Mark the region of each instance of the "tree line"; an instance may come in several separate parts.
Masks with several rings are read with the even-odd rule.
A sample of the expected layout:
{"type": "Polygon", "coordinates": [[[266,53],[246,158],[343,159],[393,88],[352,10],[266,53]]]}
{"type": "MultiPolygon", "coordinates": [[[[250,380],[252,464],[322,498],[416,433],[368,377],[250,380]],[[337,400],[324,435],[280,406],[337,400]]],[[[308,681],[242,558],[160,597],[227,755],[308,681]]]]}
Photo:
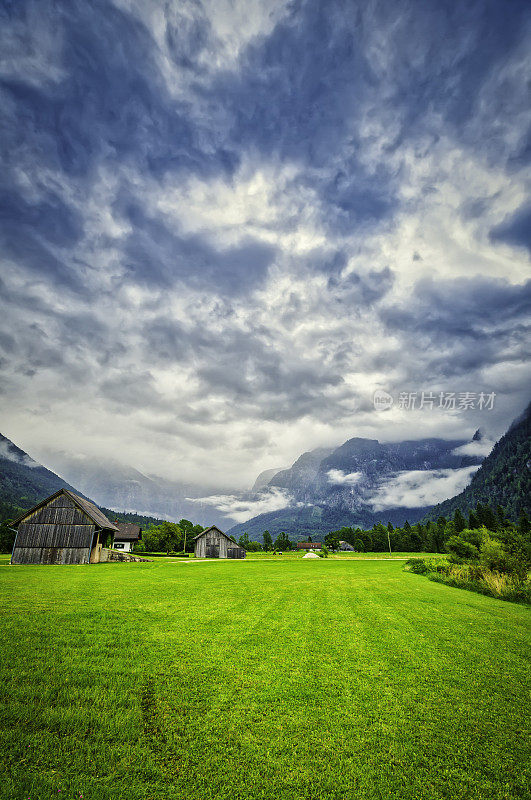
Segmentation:
{"type": "Polygon", "coordinates": [[[489,504],[479,504],[465,516],[460,509],[456,509],[451,519],[441,516],[435,521],[421,522],[410,525],[407,520],[402,527],[378,523],[368,530],[350,527],[343,527],[326,535],[323,542],[331,549],[339,549],[339,541],[345,541],[359,552],[383,552],[389,550],[397,552],[427,552],[442,553],[446,552],[446,544],[451,537],[459,534],[466,529],[484,528],[493,532],[514,529],[525,529],[529,524],[526,512],[522,511],[518,522],[514,523],[507,519],[504,509],[499,505],[494,511],[489,504]]]}
{"type": "Polygon", "coordinates": [[[194,553],[194,537],[203,532],[206,528],[183,518],[176,523],[165,521],[158,525],[151,523],[142,533],[142,540],[135,545],[134,551],[139,553],[146,552],[161,553],[194,553]]]}
{"type": "Polygon", "coordinates": [[[296,549],[296,544],[290,540],[286,533],[280,533],[274,541],[271,535],[267,529],[262,535],[263,543],[256,541],[251,541],[247,533],[244,533],[238,540],[238,545],[243,548],[248,552],[258,552],[262,551],[269,552],[277,552],[288,551],[292,549],[296,549]]]}

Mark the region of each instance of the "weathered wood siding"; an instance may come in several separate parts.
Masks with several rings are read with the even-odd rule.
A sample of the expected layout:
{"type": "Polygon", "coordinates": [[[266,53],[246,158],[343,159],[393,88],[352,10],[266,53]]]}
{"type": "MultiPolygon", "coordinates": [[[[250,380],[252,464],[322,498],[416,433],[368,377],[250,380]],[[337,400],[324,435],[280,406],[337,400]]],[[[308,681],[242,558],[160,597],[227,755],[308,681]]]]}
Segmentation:
{"type": "Polygon", "coordinates": [[[194,550],[195,556],[198,558],[202,558],[206,557],[206,537],[202,536],[196,540],[194,550]]]}
{"type": "Polygon", "coordinates": [[[28,564],[32,563],[51,564],[70,564],[89,563],[91,550],[95,531],[95,526],[91,519],[82,511],[78,509],[70,498],[61,495],[27,516],[19,525],[12,557],[12,564],[28,564]]]}
{"type": "Polygon", "coordinates": [[[44,548],[30,548],[16,547],[13,552],[12,559],[12,564],[88,564],[90,556],[90,548],[60,548],[56,547],[44,548]]]}
{"type": "Polygon", "coordinates": [[[232,539],[222,532],[208,530],[196,540],[194,550],[196,558],[245,558],[247,552],[238,546],[232,539]]]}

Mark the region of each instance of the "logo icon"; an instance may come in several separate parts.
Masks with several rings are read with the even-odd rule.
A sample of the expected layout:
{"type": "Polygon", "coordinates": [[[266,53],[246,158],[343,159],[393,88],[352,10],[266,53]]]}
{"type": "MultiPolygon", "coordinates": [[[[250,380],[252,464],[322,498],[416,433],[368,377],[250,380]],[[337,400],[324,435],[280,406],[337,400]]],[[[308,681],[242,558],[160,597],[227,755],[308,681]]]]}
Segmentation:
{"type": "Polygon", "coordinates": [[[376,411],[383,411],[389,409],[393,406],[393,398],[390,394],[383,390],[376,390],[373,397],[373,401],[374,407],[376,411]]]}

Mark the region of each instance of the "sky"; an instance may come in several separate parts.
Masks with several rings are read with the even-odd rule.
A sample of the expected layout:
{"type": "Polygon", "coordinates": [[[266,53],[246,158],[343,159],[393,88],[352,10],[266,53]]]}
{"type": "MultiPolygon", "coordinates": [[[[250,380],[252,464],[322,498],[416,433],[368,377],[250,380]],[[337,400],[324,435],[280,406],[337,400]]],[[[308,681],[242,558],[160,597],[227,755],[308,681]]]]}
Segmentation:
{"type": "Polygon", "coordinates": [[[0,369],[1,433],[51,468],[67,464],[69,455],[116,460],[146,473],[227,489],[247,489],[261,470],[286,467],[304,451],[361,435],[385,441],[433,436],[469,438],[479,425],[497,439],[529,402],[529,354],[531,213],[529,123],[530,12],[526,2],[403,1],[157,0],[0,0],[0,369]],[[392,396],[392,407],[376,410],[372,399],[377,389],[392,396]],[[441,394],[456,393],[457,408],[439,408],[441,394]]]}

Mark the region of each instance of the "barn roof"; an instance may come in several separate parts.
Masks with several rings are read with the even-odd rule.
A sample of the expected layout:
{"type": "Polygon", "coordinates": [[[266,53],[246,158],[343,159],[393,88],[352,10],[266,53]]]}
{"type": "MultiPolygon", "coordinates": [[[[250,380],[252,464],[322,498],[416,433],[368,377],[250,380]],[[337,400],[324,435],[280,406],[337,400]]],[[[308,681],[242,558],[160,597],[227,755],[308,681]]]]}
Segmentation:
{"type": "Polygon", "coordinates": [[[51,500],[63,494],[71,499],[98,527],[113,531],[118,531],[117,527],[107,519],[107,518],[95,504],[69,490],[63,488],[43,500],[32,508],[25,512],[12,523],[13,527],[17,525],[29,515],[33,513],[51,500]]]}
{"type": "Polygon", "coordinates": [[[119,540],[130,541],[134,541],[140,539],[141,531],[141,527],[133,523],[116,522],[114,524],[117,528],[118,532],[114,537],[119,540]]]}
{"type": "Polygon", "coordinates": [[[194,541],[199,538],[203,536],[211,531],[216,531],[220,534],[224,536],[231,541],[234,541],[233,537],[230,536],[226,533],[222,531],[216,526],[210,526],[210,527],[206,529],[202,532],[194,537],[193,539],[194,541]]]}

